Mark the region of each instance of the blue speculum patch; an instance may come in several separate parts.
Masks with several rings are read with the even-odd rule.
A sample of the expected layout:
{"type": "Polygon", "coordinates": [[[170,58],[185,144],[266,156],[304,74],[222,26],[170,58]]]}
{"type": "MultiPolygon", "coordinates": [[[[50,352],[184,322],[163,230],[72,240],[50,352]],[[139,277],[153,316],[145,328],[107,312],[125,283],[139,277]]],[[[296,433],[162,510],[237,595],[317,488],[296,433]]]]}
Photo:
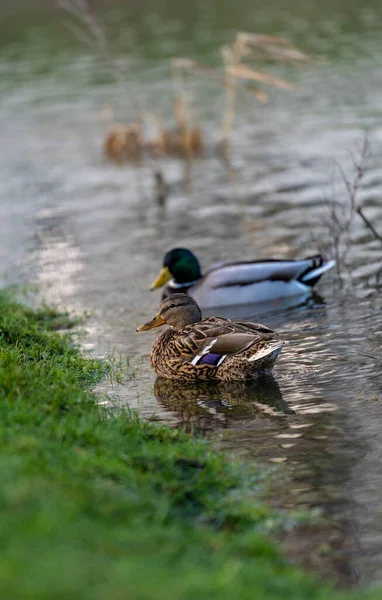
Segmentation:
{"type": "Polygon", "coordinates": [[[204,364],[217,365],[217,364],[222,357],[224,355],[220,354],[212,353],[208,353],[201,357],[201,358],[198,364],[204,364]]]}

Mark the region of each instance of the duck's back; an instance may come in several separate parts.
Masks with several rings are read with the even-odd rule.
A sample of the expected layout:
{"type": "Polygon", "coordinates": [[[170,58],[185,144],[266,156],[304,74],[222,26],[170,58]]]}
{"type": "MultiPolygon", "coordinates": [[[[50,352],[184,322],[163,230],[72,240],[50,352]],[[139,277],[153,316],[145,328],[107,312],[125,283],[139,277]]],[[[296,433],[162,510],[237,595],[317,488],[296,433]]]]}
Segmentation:
{"type": "Polygon", "coordinates": [[[311,264],[311,260],[292,261],[286,260],[269,260],[250,262],[229,263],[210,269],[196,285],[187,290],[201,307],[208,308],[218,306],[228,306],[238,304],[250,304],[254,302],[262,303],[272,299],[310,293],[310,288],[297,279],[311,264]]]}
{"type": "Polygon", "coordinates": [[[159,336],[154,344],[151,356],[152,365],[157,374],[163,377],[190,379],[222,379],[227,380],[245,378],[258,368],[254,363],[249,365],[255,358],[259,352],[272,345],[272,350],[281,348],[278,336],[275,332],[263,325],[244,321],[233,321],[220,317],[208,317],[198,322],[185,326],[182,330],[176,331],[170,327],[159,336]]]}

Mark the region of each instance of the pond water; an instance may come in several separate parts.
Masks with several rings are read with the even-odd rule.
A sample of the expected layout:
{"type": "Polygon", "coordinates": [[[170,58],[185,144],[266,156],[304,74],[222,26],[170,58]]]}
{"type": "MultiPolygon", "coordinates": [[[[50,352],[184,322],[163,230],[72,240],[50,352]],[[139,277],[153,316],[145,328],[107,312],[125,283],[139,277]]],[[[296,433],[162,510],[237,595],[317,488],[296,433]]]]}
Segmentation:
{"type": "Polygon", "coordinates": [[[281,355],[272,378],[261,387],[180,386],[156,381],[148,360],[155,333],[135,334],[136,326],[152,317],[161,296],[147,291],[158,271],[165,250],[180,244],[195,250],[204,267],[222,260],[270,256],[297,257],[313,253],[329,240],[324,198],[331,194],[346,203],[336,162],[354,178],[352,159],[367,130],[373,152],[358,197],[374,226],[382,233],[382,4],[368,0],[363,3],[335,0],[328,2],[272,0],[265,5],[257,1],[134,2],[126,9],[123,2],[97,2],[101,9],[108,4],[104,27],[114,49],[123,82],[117,85],[92,48],[84,47],[65,26],[66,16],[54,9],[49,1],[10,2],[0,0],[4,18],[0,24],[0,126],[2,131],[0,209],[0,269],[3,283],[36,282],[44,299],[77,312],[90,311],[85,347],[97,356],[127,356],[137,376],[121,385],[101,385],[100,394],[138,410],[143,417],[190,428],[212,437],[216,446],[255,461],[279,462],[287,483],[275,504],[321,507],[332,523],[312,553],[310,564],[346,585],[382,583],[382,335],[381,290],[382,248],[359,219],[354,221],[341,286],[335,270],[324,276],[316,290],[320,294],[299,307],[270,306],[267,313],[253,305],[230,310],[230,316],[262,321],[291,341],[281,355]],[[297,85],[295,93],[270,90],[270,102],[263,106],[248,94],[240,94],[232,144],[233,178],[217,154],[223,103],[222,89],[208,77],[188,77],[188,89],[202,121],[206,145],[205,157],[192,163],[191,187],[184,187],[184,165],[178,160],[147,161],[141,168],[106,165],[100,152],[107,127],[100,107],[112,104],[117,119],[127,121],[142,113],[158,112],[167,120],[171,114],[170,57],[186,56],[217,66],[220,45],[231,41],[240,29],[286,36],[306,51],[327,56],[324,65],[306,68],[276,67],[271,71],[297,85]],[[165,211],[155,204],[153,171],[160,167],[169,189],[165,211]]]}

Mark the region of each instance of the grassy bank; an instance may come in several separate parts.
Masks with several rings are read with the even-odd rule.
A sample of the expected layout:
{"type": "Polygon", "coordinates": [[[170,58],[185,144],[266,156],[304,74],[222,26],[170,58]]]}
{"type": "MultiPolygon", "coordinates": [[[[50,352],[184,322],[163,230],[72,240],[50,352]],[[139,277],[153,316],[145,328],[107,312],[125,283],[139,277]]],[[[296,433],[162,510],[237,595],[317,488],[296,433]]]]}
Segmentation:
{"type": "Polygon", "coordinates": [[[350,598],[348,594],[335,594],[287,564],[275,545],[263,533],[275,515],[256,498],[256,473],[251,481],[240,467],[233,466],[203,443],[178,432],[142,422],[126,414],[108,416],[100,410],[90,389],[105,371],[104,364],[83,356],[70,343],[70,337],[55,330],[69,324],[66,317],[45,309],[33,311],[19,305],[4,292],[0,297],[0,594],[2,598],[45,599],[185,599],[305,599],[350,598]]]}

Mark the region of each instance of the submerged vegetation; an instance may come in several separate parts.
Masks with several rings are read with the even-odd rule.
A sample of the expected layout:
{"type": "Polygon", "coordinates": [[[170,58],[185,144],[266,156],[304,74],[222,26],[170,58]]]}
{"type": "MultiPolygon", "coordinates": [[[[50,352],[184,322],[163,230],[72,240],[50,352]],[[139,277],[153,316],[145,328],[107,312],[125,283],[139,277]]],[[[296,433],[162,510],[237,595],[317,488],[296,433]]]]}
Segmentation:
{"type": "Polygon", "coordinates": [[[144,422],[124,410],[110,413],[101,408],[90,389],[108,370],[102,362],[81,355],[67,330],[73,324],[69,317],[45,308],[35,311],[17,303],[8,293],[0,294],[0,442],[1,446],[0,477],[1,525],[0,592],[4,598],[62,599],[145,598],[251,598],[272,599],[285,598],[316,599],[349,597],[317,583],[287,562],[266,533],[276,525],[285,526],[289,518],[267,507],[260,499],[262,469],[249,471],[211,450],[207,443],[188,437],[184,433],[144,422]]]}

